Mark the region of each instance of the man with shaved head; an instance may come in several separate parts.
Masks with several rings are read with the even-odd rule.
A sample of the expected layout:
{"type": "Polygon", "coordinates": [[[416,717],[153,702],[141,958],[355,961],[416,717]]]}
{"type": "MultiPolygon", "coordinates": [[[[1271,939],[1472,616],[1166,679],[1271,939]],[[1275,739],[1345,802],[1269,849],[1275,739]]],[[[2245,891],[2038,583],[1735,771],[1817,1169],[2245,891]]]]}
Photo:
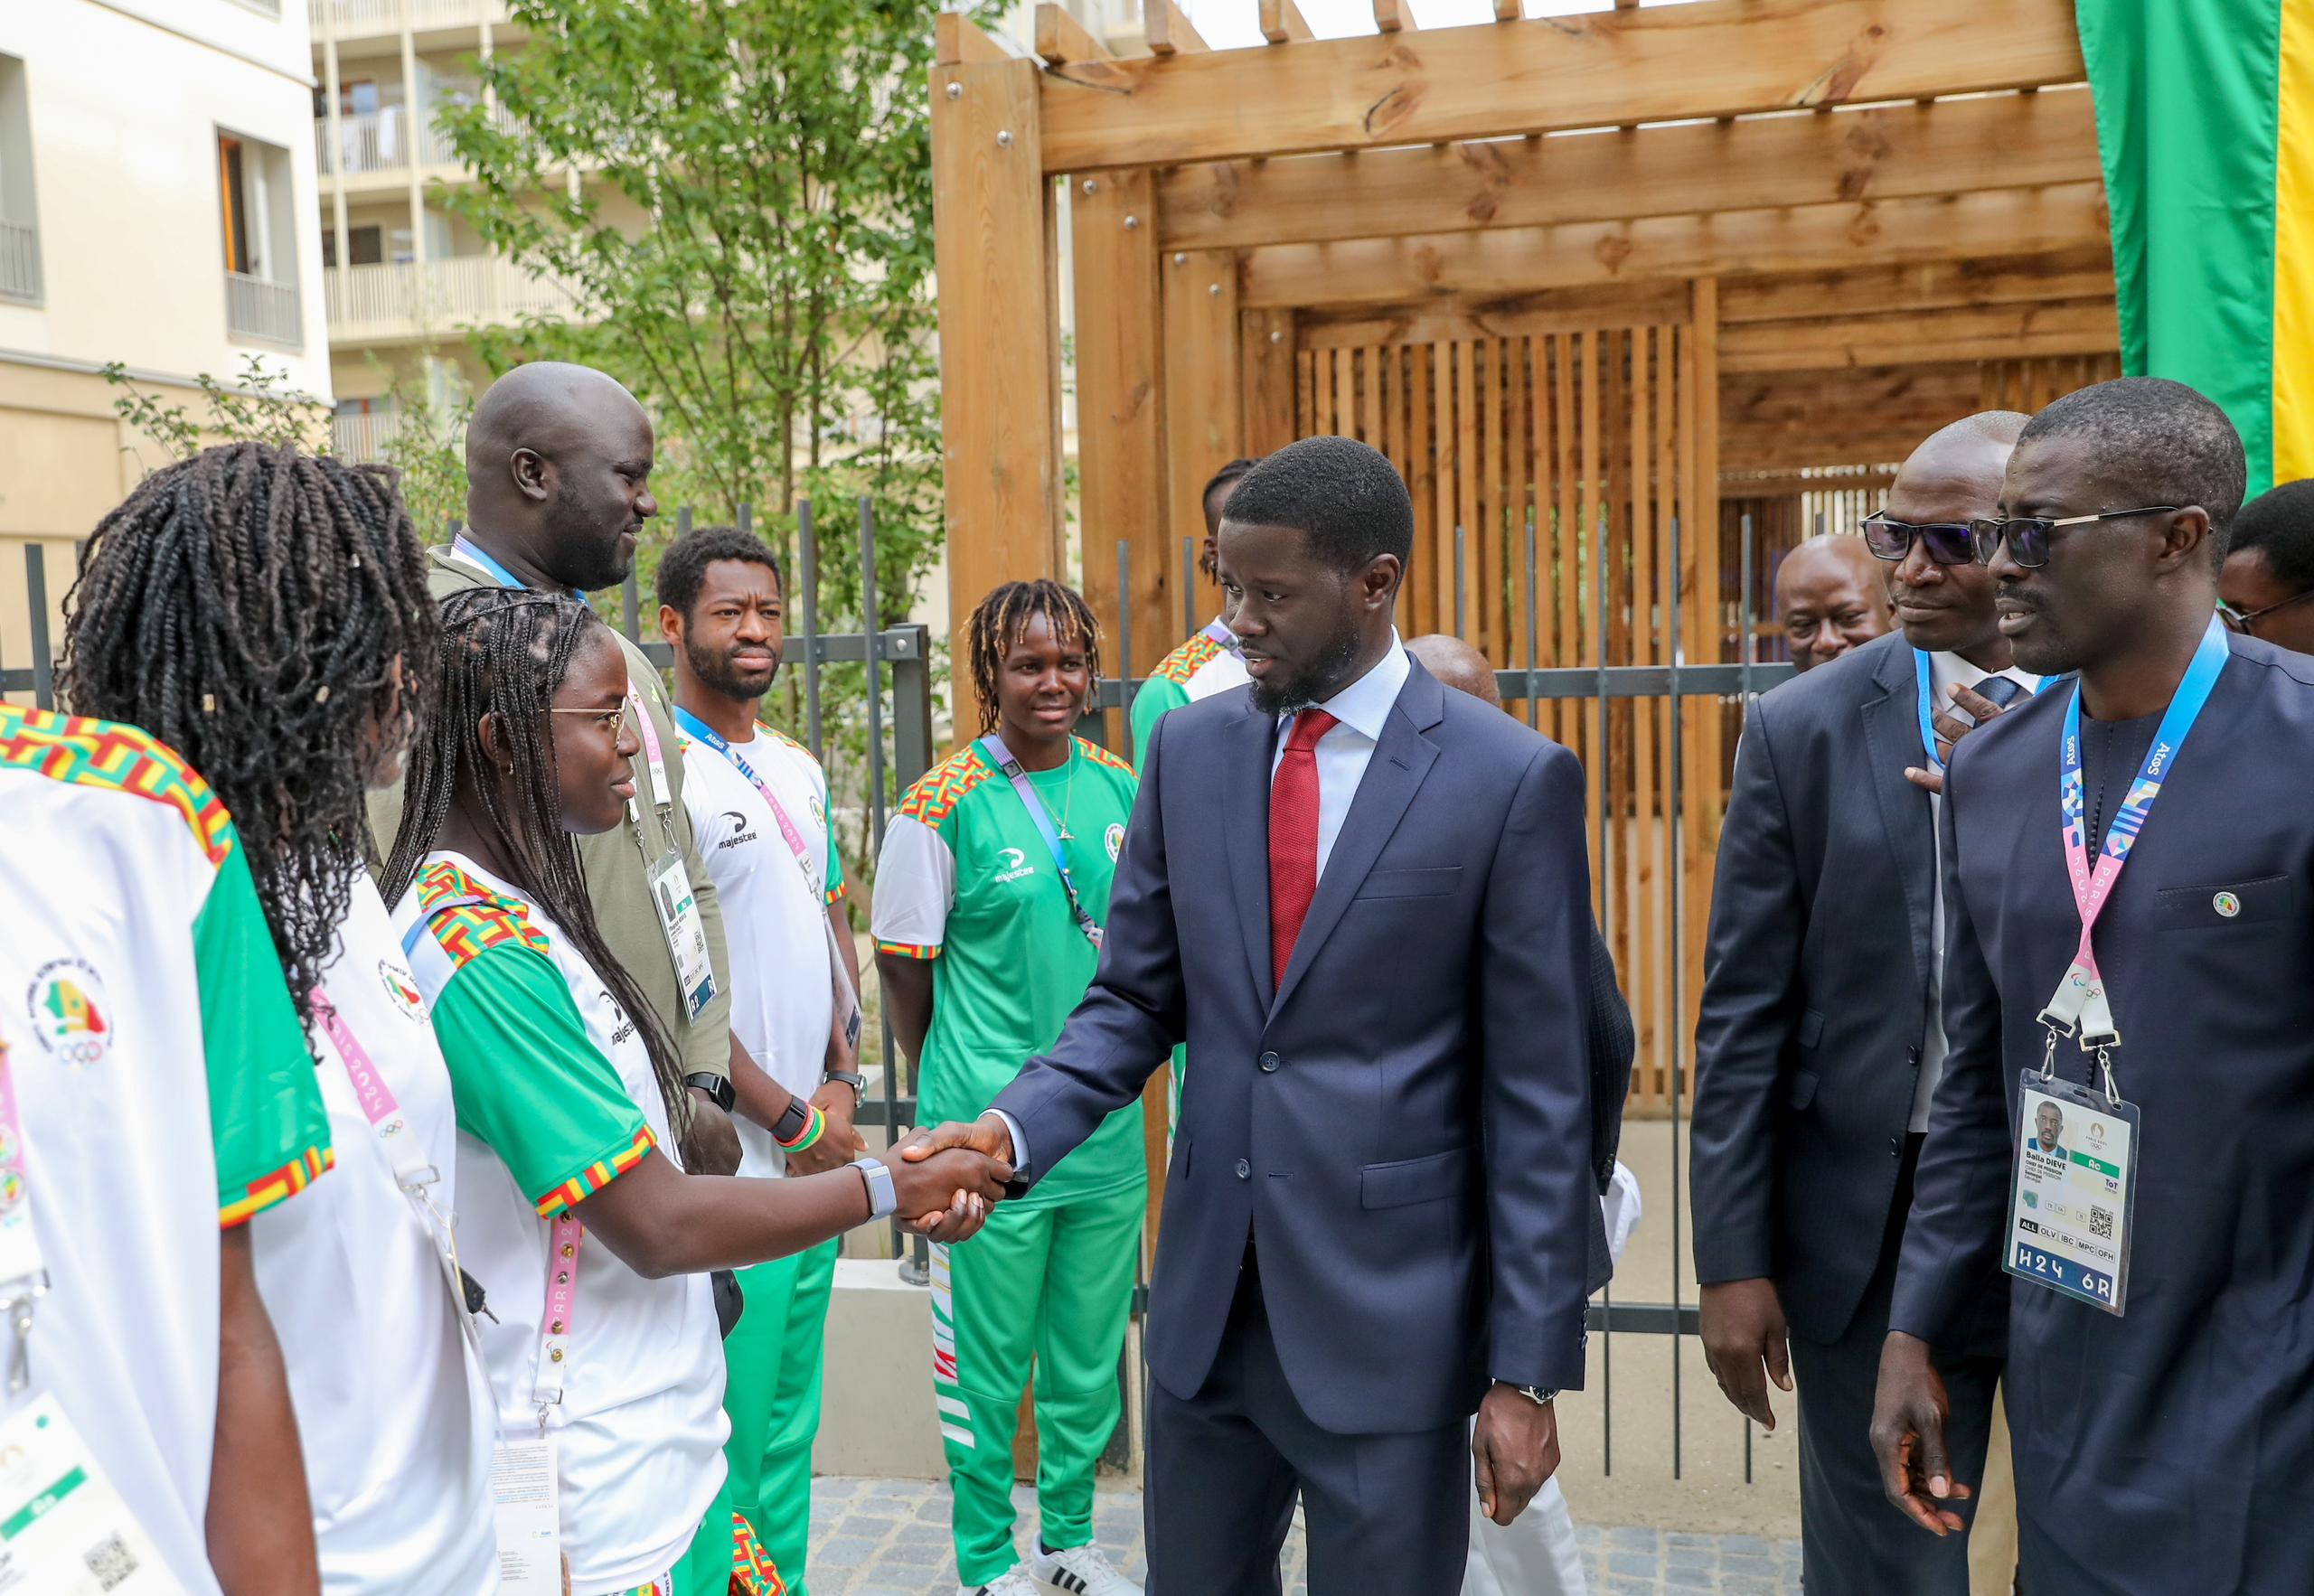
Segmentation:
{"type": "MultiPolygon", "coordinates": [[[[1691,1174],[1702,1338],[1714,1375],[1735,1407],[1773,1429],[1769,1385],[1807,1387],[1799,1419],[1804,1579],[1809,1590],[1891,1596],[1965,1596],[1970,1585],[1965,1536],[1929,1541],[1886,1510],[1867,1432],[1913,1176],[1945,1051],[1939,1010],[1942,934],[1934,794],[1949,743],[2038,681],[2016,669],[1998,624],[1991,573],[1972,564],[1969,521],[1995,513],[2006,465],[2026,417],[1995,411],[1958,421],[1921,444],[1897,474],[1885,507],[1853,533],[1814,540],[1787,559],[1778,585],[1804,559],[1786,615],[1816,617],[1793,634],[1794,653],[1830,652],[1832,662],[1750,704],[1718,851],[1697,1044],[1691,1174]],[[1885,601],[1879,571],[1853,569],[1879,556],[1901,633],[1858,640],[1845,625],[1885,601]]],[[[1980,1272],[1942,1365],[1951,1402],[1950,1441],[1972,1481],[1980,1477],[2004,1340],[1998,1272],[1980,1272]]]]}
{"type": "MultiPolygon", "coordinates": [[[[467,526],[450,547],[428,551],[428,587],[437,599],[462,589],[498,586],[577,596],[618,586],[631,569],[640,532],[659,507],[649,491],[654,431],[641,404],[613,377],[587,366],[543,361],[516,367],[483,393],[467,425],[467,526]]],[[[626,824],[610,832],[575,838],[597,920],[611,953],[632,973],[682,1049],[695,1115],[686,1167],[716,1174],[736,1170],[741,1152],[728,1114],[733,1097],[726,953],[720,906],[682,799],[683,770],[672,712],[658,671],[623,637],[645,749],[626,824]]],[[[378,835],[390,842],[400,821],[403,794],[399,787],[373,796],[371,819],[378,835]]]]}
{"type": "Polygon", "coordinates": [[[1892,615],[1879,570],[1858,538],[1847,534],[1820,534],[1801,543],[1786,556],[1777,570],[1773,589],[1777,613],[1783,623],[1794,670],[1803,673],[1889,632],[1892,615]]]}

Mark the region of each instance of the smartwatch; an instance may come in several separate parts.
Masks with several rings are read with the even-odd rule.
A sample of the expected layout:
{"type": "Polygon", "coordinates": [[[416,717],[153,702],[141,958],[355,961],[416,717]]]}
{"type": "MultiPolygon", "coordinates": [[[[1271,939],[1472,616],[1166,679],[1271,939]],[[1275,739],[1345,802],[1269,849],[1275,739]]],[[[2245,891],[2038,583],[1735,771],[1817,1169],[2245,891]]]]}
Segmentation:
{"type": "Polygon", "coordinates": [[[802,1141],[811,1122],[812,1107],[807,1098],[791,1095],[788,1106],[771,1129],[774,1141],[784,1148],[790,1147],[802,1141]]]}
{"type": "Polygon", "coordinates": [[[825,1073],[824,1081],[830,1083],[840,1083],[851,1088],[854,1094],[855,1105],[864,1099],[866,1082],[864,1075],[854,1072],[830,1070],[825,1073]]]}
{"type": "Polygon", "coordinates": [[[886,1218],[897,1210],[898,1199],[892,1176],[889,1169],[879,1159],[868,1157],[854,1159],[851,1166],[860,1171],[866,1185],[870,1204],[870,1219],[886,1218]]]}
{"type": "Polygon", "coordinates": [[[684,1085],[703,1092],[727,1114],[732,1111],[736,1099],[735,1088],[729,1077],[701,1072],[684,1076],[684,1085]]]}

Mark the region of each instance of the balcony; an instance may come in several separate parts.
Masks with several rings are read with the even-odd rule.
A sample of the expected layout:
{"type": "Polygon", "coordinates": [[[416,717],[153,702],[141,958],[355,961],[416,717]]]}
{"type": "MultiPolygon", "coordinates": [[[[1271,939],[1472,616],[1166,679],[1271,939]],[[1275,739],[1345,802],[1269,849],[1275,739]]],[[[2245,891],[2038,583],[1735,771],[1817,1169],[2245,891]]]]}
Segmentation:
{"type": "Polygon", "coordinates": [[[504,0],[308,0],[309,19],[316,43],[327,33],[341,41],[400,33],[406,16],[412,32],[504,23],[508,19],[504,0]]]}
{"type": "Polygon", "coordinates": [[[43,299],[37,229],[32,224],[0,221],[0,300],[36,305],[43,299]]]}
{"type": "Polygon", "coordinates": [[[333,452],[341,457],[359,464],[384,460],[386,450],[401,428],[403,417],[397,408],[381,408],[363,413],[339,413],[333,418],[333,452]]]}
{"type": "Polygon", "coordinates": [[[296,284],[277,282],[241,273],[226,272],[228,329],[232,335],[256,339],[294,349],[303,347],[301,296],[296,284]]]}
{"type": "MultiPolygon", "coordinates": [[[[428,116],[423,118],[399,106],[372,113],[341,116],[334,145],[327,118],[315,118],[314,128],[318,174],[325,176],[357,177],[371,174],[405,174],[413,163],[421,167],[459,167],[460,164],[449,140],[428,116]]],[[[502,111],[493,117],[502,128],[512,124],[502,111]]]]}
{"type": "Polygon", "coordinates": [[[329,337],[334,344],[371,344],[416,341],[453,333],[465,326],[510,323],[529,313],[551,314],[569,310],[574,301],[566,285],[531,277],[502,257],[478,256],[421,263],[394,263],[355,266],[326,273],[329,337]]]}

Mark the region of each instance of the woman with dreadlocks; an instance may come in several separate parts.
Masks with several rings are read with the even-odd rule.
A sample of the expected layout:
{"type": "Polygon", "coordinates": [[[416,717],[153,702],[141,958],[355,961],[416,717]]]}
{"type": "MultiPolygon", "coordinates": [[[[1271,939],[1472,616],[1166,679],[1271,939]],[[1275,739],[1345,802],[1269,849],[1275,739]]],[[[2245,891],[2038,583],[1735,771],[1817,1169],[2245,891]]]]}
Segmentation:
{"type": "Polygon", "coordinates": [[[364,869],[366,789],[393,781],[438,652],[418,540],[388,471],[246,443],[214,448],[150,475],[96,529],[71,604],[61,687],[76,712],[142,725],[180,752],[233,815],[274,948],[304,1027],[337,1167],[298,1199],[258,1212],[249,1224],[257,1281],[274,1318],[298,1419],[324,1588],[334,1595],[421,1590],[468,1596],[498,1589],[488,1482],[494,1413],[454,1273],[455,1126],[450,1080],[383,901],[364,869]]]}
{"type": "Polygon", "coordinates": [[[559,1479],[560,1539],[573,1596],[633,1592],[703,1596],[734,1580],[735,1535],[748,1590],[776,1591],[776,1576],[750,1554],[751,1532],[718,1503],[725,1478],[724,1366],[707,1271],[744,1267],[804,1250],[872,1217],[898,1213],[944,1240],[971,1234],[1009,1171],[983,1159],[887,1168],[872,1159],[808,1178],[775,1181],[683,1174],[674,1150],[689,1100],[677,1049],[631,975],[609,955],[589,906],[572,839],[619,825],[642,741],[628,718],[626,661],[611,632],[578,601],[522,589],[479,588],[446,599],[439,706],[409,760],[407,807],[385,871],[456,1089],[464,1261],[490,1293],[494,1319],[480,1328],[506,1433],[541,1449],[559,1479]]]}
{"type": "MultiPolygon", "coordinates": [[[[922,1122],[973,1122],[1029,1058],[1051,1046],[1090,981],[1136,782],[1130,765],[1073,734],[1099,672],[1097,624],[1084,599],[1067,586],[1045,580],[1002,584],[971,613],[964,641],[980,719],[980,738],[917,781],[893,818],[881,850],[872,918],[885,1004],[901,1048],[917,1061],[922,1122]]],[[[1049,1585],[1090,1596],[1141,1596],[1092,1543],[1094,1466],[1119,1417],[1116,1377],[1146,1200],[1139,1113],[1119,1112],[1020,1199],[1000,1206],[970,1248],[933,1247],[934,1386],[955,1496],[953,1525],[961,1596],[1036,1596],[1049,1585]],[[1030,1560],[1016,1559],[1011,1436],[1034,1357],[1039,1539],[1030,1560]]]]}

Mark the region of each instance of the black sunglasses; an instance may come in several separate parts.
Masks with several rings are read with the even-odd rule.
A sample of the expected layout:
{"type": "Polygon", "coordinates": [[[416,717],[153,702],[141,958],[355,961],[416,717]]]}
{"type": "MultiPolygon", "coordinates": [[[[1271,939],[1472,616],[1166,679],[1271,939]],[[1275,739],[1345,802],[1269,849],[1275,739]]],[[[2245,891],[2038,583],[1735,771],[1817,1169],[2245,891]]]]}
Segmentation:
{"type": "Polygon", "coordinates": [[[2217,613],[2225,624],[2232,630],[2246,634],[2253,634],[2253,623],[2277,611],[2314,598],[2314,589],[2309,589],[2269,606],[2245,612],[2221,599],[2216,606],[2217,613]]]}
{"type": "Polygon", "coordinates": [[[1942,566],[1971,565],[1975,558],[1970,523],[1908,523],[1893,520],[1882,512],[1863,519],[1858,525],[1870,553],[1881,560],[1895,563],[1906,558],[1915,540],[1923,545],[1933,561],[1942,566]]]}
{"type": "Polygon", "coordinates": [[[2181,506],[2154,506],[2058,518],[2003,518],[1973,520],[1970,525],[1977,563],[1989,565],[2006,537],[2013,562],[2023,568],[2037,568],[2047,564],[2051,537],[2055,529],[2153,513],[2175,513],[2181,506]]]}

